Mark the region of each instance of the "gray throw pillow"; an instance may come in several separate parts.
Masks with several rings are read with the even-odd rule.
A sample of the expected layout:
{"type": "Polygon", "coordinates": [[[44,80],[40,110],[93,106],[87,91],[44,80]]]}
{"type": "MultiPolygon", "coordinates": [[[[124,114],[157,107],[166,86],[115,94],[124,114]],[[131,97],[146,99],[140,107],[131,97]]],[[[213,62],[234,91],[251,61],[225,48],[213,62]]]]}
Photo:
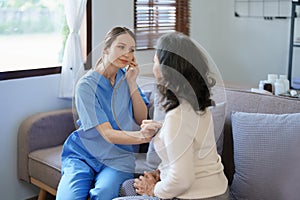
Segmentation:
{"type": "MultiPolygon", "coordinates": [[[[156,152],[153,144],[153,140],[151,140],[149,144],[148,150],[146,156],[147,165],[153,170],[156,170],[161,161],[161,160],[156,152]]],[[[159,104],[160,95],[158,94],[156,90],[156,92],[154,92],[154,98],[153,102],[154,108],[153,116],[153,120],[159,121],[163,121],[165,117],[166,114],[159,104]]]]}
{"type": "Polygon", "coordinates": [[[234,147],[234,157],[235,171],[231,188],[232,195],[234,199],[265,200],[299,200],[300,196],[300,133],[300,113],[292,114],[263,114],[255,113],[233,112],[231,116],[232,118],[232,128],[234,147]]]}
{"type": "Polygon", "coordinates": [[[153,144],[153,140],[151,140],[149,144],[148,150],[146,155],[146,159],[148,167],[149,167],[153,170],[156,170],[157,169],[159,164],[161,163],[161,159],[160,158],[156,152],[153,144]]]}

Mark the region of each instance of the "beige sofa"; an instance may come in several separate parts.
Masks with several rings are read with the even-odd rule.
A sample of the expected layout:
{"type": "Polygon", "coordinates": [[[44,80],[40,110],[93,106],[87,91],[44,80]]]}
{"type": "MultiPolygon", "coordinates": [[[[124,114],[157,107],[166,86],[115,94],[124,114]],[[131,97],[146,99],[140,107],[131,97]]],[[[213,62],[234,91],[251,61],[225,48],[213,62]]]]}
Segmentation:
{"type": "MultiPolygon", "coordinates": [[[[56,194],[56,190],[60,177],[61,157],[62,144],[69,134],[75,129],[72,111],[70,108],[64,110],[60,110],[35,114],[25,119],[19,128],[18,147],[18,173],[20,179],[35,185],[40,188],[39,200],[45,198],[47,193],[56,194]]],[[[227,105],[226,110],[226,119],[223,133],[224,137],[219,138],[224,142],[222,156],[224,167],[224,171],[231,185],[234,176],[235,170],[234,156],[231,115],[233,111],[253,113],[272,113],[276,114],[285,113],[300,113],[300,100],[298,99],[254,93],[244,90],[230,88],[226,88],[225,91],[221,90],[215,90],[213,96],[217,103],[225,101],[227,105]]],[[[145,164],[145,157],[141,156],[136,162],[139,169],[144,168],[145,164]]]]}

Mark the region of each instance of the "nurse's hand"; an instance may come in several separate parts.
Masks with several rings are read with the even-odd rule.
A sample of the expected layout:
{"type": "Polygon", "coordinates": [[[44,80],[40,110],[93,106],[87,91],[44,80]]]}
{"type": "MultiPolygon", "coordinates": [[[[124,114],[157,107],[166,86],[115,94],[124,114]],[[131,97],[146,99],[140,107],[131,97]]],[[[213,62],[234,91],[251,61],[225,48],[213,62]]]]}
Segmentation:
{"type": "Polygon", "coordinates": [[[128,84],[136,84],[136,80],[139,73],[139,68],[137,63],[135,57],[132,58],[134,59],[130,62],[128,67],[127,68],[126,76],[128,84]]]}
{"type": "Polygon", "coordinates": [[[157,134],[162,126],[162,123],[157,121],[151,120],[143,120],[141,127],[141,132],[145,139],[146,139],[149,143],[153,136],[155,136],[157,134]]]}
{"type": "Polygon", "coordinates": [[[141,126],[141,132],[145,140],[147,140],[147,142],[151,142],[150,141],[155,134],[159,131],[162,125],[163,124],[156,122],[158,121],[150,120],[143,120],[143,122],[141,126]]]}
{"type": "Polygon", "coordinates": [[[155,134],[158,133],[162,126],[162,122],[161,121],[151,120],[143,120],[141,126],[141,128],[147,128],[152,130],[153,128],[155,132],[155,134]]]}

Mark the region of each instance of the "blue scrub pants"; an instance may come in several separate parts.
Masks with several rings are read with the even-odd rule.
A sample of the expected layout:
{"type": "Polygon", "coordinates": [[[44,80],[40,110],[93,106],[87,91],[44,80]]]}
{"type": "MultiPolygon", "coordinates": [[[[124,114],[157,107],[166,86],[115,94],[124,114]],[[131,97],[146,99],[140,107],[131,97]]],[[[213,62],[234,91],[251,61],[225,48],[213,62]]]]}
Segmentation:
{"type": "Polygon", "coordinates": [[[88,196],[92,200],[111,200],[114,198],[118,197],[121,184],[128,179],[133,178],[133,174],[125,172],[118,171],[104,165],[101,167],[99,172],[94,171],[87,163],[79,159],[66,159],[63,164],[62,173],[62,177],[59,184],[56,197],[56,200],[87,200],[88,196]]]}

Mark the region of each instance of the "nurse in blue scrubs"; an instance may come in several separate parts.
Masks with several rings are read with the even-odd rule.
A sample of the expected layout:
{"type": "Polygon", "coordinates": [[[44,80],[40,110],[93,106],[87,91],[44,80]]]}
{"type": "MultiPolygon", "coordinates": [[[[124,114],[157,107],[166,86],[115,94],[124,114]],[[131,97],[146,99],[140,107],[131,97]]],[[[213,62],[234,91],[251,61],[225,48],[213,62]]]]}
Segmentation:
{"type": "Polygon", "coordinates": [[[140,128],[143,120],[147,118],[147,107],[148,101],[137,84],[136,79],[139,73],[139,69],[134,56],[135,44],[135,36],[130,30],[124,27],[115,27],[108,32],[105,38],[102,56],[94,68],[88,72],[81,78],[77,84],[75,94],[75,99],[76,111],[79,117],[78,123],[79,128],[72,133],[64,143],[62,154],[62,177],[58,187],[56,199],[59,200],[91,199],[104,200],[110,200],[118,196],[119,192],[120,186],[124,181],[133,177],[135,165],[134,149],[135,145],[149,142],[156,131],[158,127],[153,126],[140,128]]]}

